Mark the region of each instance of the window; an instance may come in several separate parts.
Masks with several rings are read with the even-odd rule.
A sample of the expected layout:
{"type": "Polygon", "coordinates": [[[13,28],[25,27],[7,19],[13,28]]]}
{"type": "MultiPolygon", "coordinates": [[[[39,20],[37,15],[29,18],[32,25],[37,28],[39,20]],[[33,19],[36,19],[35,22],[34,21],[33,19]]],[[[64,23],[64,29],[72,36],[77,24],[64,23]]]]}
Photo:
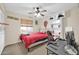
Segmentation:
{"type": "Polygon", "coordinates": [[[33,32],[33,20],[29,19],[21,19],[21,34],[31,34],[29,33],[33,32]]]}
{"type": "Polygon", "coordinates": [[[23,26],[21,28],[21,34],[31,34],[29,33],[33,32],[33,27],[29,26],[31,27],[27,27],[23,26]]]}

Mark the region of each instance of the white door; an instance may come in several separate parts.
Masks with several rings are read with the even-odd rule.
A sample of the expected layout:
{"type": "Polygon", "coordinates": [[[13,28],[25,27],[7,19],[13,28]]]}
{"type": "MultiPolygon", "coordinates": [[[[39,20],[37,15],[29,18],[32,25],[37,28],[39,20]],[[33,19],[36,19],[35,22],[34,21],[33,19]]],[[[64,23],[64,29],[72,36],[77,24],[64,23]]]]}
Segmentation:
{"type": "MultiPolygon", "coordinates": [[[[4,47],[4,25],[1,25],[0,23],[0,55],[4,47]]],[[[0,22],[4,22],[4,15],[0,9],[0,22]]]]}

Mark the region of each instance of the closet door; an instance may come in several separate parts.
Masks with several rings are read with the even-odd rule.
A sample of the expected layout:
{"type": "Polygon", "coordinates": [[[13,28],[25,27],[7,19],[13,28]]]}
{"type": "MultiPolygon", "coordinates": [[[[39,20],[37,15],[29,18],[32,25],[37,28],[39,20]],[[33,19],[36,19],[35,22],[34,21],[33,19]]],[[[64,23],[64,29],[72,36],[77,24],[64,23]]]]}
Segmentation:
{"type": "MultiPolygon", "coordinates": [[[[4,33],[4,25],[0,24],[0,55],[4,47],[4,40],[5,42],[4,37],[5,39],[4,33]]],[[[4,22],[4,15],[0,9],[0,23],[4,22]]]]}

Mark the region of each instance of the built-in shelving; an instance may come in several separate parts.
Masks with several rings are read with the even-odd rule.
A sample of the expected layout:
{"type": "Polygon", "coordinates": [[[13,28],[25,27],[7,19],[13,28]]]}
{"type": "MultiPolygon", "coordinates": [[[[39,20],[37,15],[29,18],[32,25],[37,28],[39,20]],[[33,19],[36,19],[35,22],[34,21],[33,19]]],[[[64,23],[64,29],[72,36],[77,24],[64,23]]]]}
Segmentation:
{"type": "Polygon", "coordinates": [[[55,36],[62,37],[62,18],[60,19],[56,19],[50,20],[52,31],[55,36]]]}

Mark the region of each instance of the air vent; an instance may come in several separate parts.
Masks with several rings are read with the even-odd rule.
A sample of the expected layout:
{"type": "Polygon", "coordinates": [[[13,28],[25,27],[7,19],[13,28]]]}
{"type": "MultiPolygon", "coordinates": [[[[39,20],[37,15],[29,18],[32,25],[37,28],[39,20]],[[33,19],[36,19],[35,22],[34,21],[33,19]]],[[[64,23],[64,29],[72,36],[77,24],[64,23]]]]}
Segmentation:
{"type": "Polygon", "coordinates": [[[50,20],[54,19],[52,18],[54,17],[50,17],[50,20]]]}
{"type": "Polygon", "coordinates": [[[62,17],[64,17],[64,15],[60,14],[58,15],[58,19],[62,17]]]}
{"type": "Polygon", "coordinates": [[[19,20],[19,18],[11,16],[7,16],[7,18],[17,20],[19,20]]]}

